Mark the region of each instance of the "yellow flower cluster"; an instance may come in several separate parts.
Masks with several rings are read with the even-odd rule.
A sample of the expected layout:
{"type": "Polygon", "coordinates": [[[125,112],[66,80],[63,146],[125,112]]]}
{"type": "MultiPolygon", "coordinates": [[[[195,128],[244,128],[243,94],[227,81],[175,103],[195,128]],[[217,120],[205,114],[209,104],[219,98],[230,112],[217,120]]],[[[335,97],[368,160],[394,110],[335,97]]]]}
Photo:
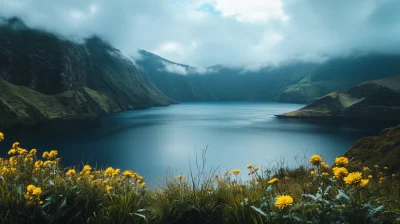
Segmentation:
{"type": "Polygon", "coordinates": [[[319,164],[323,161],[321,156],[320,156],[316,154],[314,155],[312,155],[310,159],[310,163],[313,165],[321,165],[319,164]]]}
{"type": "Polygon", "coordinates": [[[56,158],[56,157],[58,153],[58,151],[56,150],[52,150],[49,152],[47,151],[43,152],[42,156],[45,160],[46,158],[48,159],[52,159],[56,158]]]}
{"type": "Polygon", "coordinates": [[[5,138],[4,139],[4,135],[1,131],[0,134],[0,142],[4,140],[5,138]]]}
{"type": "Polygon", "coordinates": [[[34,204],[38,203],[41,204],[44,202],[42,201],[41,201],[40,197],[42,193],[42,189],[39,187],[34,186],[36,185],[28,185],[27,187],[27,191],[24,195],[24,197],[27,201],[28,199],[28,203],[34,204]]]}

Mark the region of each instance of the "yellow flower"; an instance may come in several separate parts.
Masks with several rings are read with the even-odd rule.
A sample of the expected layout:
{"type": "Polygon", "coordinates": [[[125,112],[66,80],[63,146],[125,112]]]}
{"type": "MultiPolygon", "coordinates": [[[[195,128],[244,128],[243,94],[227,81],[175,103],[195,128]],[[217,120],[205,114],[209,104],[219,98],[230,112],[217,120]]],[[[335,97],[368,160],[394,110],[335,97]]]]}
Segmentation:
{"type": "Polygon", "coordinates": [[[324,162],[321,162],[321,167],[326,170],[329,169],[329,165],[324,162]]]}
{"type": "Polygon", "coordinates": [[[76,174],[76,173],[75,169],[71,169],[66,172],[66,176],[70,178],[76,174]]]}
{"type": "Polygon", "coordinates": [[[16,143],[13,143],[12,147],[13,149],[17,149],[20,143],[18,142],[14,142],[16,143]]]}
{"type": "Polygon", "coordinates": [[[332,170],[335,178],[341,179],[340,178],[348,175],[348,172],[346,168],[342,167],[334,167],[332,170]]]}
{"type": "Polygon", "coordinates": [[[181,180],[185,178],[185,176],[181,174],[175,178],[177,178],[177,179],[181,180]]]}
{"type": "Polygon", "coordinates": [[[367,186],[368,182],[369,184],[369,179],[362,179],[359,184],[359,188],[360,186],[361,188],[367,186]]]}
{"type": "Polygon", "coordinates": [[[36,149],[31,149],[29,153],[32,157],[33,156],[36,155],[37,151],[36,149]]]}
{"type": "Polygon", "coordinates": [[[368,179],[373,179],[373,176],[372,175],[368,175],[368,179]]]}
{"type": "Polygon", "coordinates": [[[120,169],[115,169],[112,175],[112,178],[117,177],[120,173],[120,169]]]}
{"type": "Polygon", "coordinates": [[[32,192],[32,195],[40,195],[42,192],[41,188],[36,187],[32,192]]]}
{"type": "Polygon", "coordinates": [[[4,140],[4,135],[1,131],[0,134],[0,142],[4,140]]]}
{"type": "Polygon", "coordinates": [[[259,167],[255,167],[253,171],[256,172],[259,170],[259,167]]]}
{"type": "Polygon", "coordinates": [[[384,167],[385,170],[388,170],[388,167],[384,167]]]}
{"type": "Polygon", "coordinates": [[[123,172],[122,175],[123,179],[130,178],[135,178],[139,175],[138,174],[131,171],[131,170],[127,170],[123,172]]]}
{"type": "Polygon", "coordinates": [[[335,160],[335,165],[340,166],[344,166],[348,165],[349,161],[347,157],[337,157],[335,160]]]}
{"type": "Polygon", "coordinates": [[[29,192],[34,192],[32,191],[36,188],[35,185],[28,185],[27,188],[28,193],[29,192]]]}
{"type": "Polygon", "coordinates": [[[144,182],[139,185],[143,188],[146,186],[145,182],[144,182]]]}
{"type": "Polygon", "coordinates": [[[387,179],[384,177],[382,177],[379,179],[379,183],[381,183],[387,179]]]}
{"type": "Polygon", "coordinates": [[[18,150],[17,150],[20,155],[23,155],[29,152],[25,149],[18,148],[18,150]]]}
{"type": "Polygon", "coordinates": [[[395,175],[393,172],[392,177],[396,177],[396,173],[395,175]]]}
{"type": "Polygon", "coordinates": [[[312,155],[309,162],[313,165],[319,165],[322,161],[322,157],[316,154],[314,155],[312,155]]]}
{"type": "Polygon", "coordinates": [[[36,185],[28,185],[27,187],[27,191],[24,195],[24,198],[30,202],[28,203],[37,203],[41,204],[44,203],[40,200],[40,196],[42,193],[42,189],[39,187],[34,186],[36,185]]]}
{"type": "Polygon", "coordinates": [[[112,177],[114,172],[116,171],[111,167],[108,167],[104,172],[104,174],[103,172],[104,177],[112,177]]]}
{"type": "Polygon", "coordinates": [[[378,165],[374,165],[374,168],[379,168],[379,166],[378,165]]]}
{"type": "Polygon", "coordinates": [[[51,150],[48,156],[49,159],[52,159],[56,157],[58,153],[58,151],[56,150],[51,150]]]}
{"type": "Polygon", "coordinates": [[[111,194],[110,193],[113,188],[111,186],[107,185],[106,186],[106,190],[107,194],[111,194]]]}
{"type": "Polygon", "coordinates": [[[314,170],[311,170],[310,173],[311,175],[315,175],[316,174],[314,170]]]}
{"type": "Polygon", "coordinates": [[[249,164],[245,167],[248,169],[252,169],[253,168],[253,164],[249,164]]]}
{"type": "Polygon", "coordinates": [[[267,184],[273,184],[278,182],[280,180],[277,178],[273,178],[267,182],[269,183],[267,184]]]}
{"type": "Polygon", "coordinates": [[[48,158],[49,156],[49,152],[45,151],[44,153],[43,151],[42,157],[44,158],[48,158]]]}
{"type": "Polygon", "coordinates": [[[324,177],[329,176],[329,173],[325,172],[322,172],[322,176],[326,176],[324,177]]]}
{"type": "Polygon", "coordinates": [[[232,172],[234,175],[238,175],[240,172],[240,170],[236,169],[234,170],[232,170],[232,172]]]}
{"type": "Polygon", "coordinates": [[[343,178],[344,182],[347,184],[356,184],[360,182],[362,178],[362,173],[360,172],[351,172],[353,173],[349,173],[348,176],[343,178]]]}
{"type": "Polygon", "coordinates": [[[27,163],[29,163],[33,162],[33,158],[27,157],[23,160],[27,163]]]}
{"type": "Polygon", "coordinates": [[[278,197],[275,202],[275,206],[279,208],[280,209],[282,209],[286,207],[294,205],[293,204],[293,198],[291,196],[287,195],[282,195],[278,197]]]}
{"type": "Polygon", "coordinates": [[[8,151],[8,155],[12,155],[16,153],[17,151],[15,149],[11,149],[8,151]]]}
{"type": "Polygon", "coordinates": [[[370,170],[369,167],[363,167],[363,171],[369,171],[370,170]]]}

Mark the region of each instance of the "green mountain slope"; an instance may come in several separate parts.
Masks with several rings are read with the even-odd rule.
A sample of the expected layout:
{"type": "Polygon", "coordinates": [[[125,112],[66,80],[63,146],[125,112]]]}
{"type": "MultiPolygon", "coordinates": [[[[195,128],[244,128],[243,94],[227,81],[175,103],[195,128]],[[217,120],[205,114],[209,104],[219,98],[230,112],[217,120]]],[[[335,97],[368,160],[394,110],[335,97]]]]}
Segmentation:
{"type": "Polygon", "coordinates": [[[382,167],[387,166],[390,172],[394,173],[400,171],[400,125],[392,128],[388,128],[383,130],[380,136],[376,136],[366,137],[359,140],[353,145],[351,149],[347,151],[344,155],[353,160],[359,161],[368,166],[372,168],[375,165],[382,167]]]}
{"type": "Polygon", "coordinates": [[[391,120],[400,120],[400,76],[367,82],[356,86],[346,91],[339,91],[333,92],[318,99],[305,107],[295,111],[280,115],[277,116],[282,117],[296,117],[300,118],[321,117],[357,118],[358,119],[391,120]]]}
{"type": "Polygon", "coordinates": [[[119,51],[96,37],[85,40],[84,43],[77,43],[63,39],[51,34],[37,30],[29,29],[18,19],[11,19],[1,23],[0,30],[0,79],[0,128],[20,123],[33,123],[53,119],[64,119],[93,117],[125,110],[168,105],[172,101],[149,82],[143,78],[130,60],[122,55],[119,51]]]}

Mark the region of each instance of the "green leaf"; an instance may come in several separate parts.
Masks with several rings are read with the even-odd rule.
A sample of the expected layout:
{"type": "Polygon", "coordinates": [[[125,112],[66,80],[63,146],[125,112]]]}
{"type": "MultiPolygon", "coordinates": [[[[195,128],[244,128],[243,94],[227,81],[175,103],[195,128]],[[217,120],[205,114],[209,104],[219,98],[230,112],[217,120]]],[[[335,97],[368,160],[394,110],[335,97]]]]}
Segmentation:
{"type": "Polygon", "coordinates": [[[256,206],[251,206],[251,208],[265,217],[267,216],[266,213],[259,208],[255,207],[256,206]]]}

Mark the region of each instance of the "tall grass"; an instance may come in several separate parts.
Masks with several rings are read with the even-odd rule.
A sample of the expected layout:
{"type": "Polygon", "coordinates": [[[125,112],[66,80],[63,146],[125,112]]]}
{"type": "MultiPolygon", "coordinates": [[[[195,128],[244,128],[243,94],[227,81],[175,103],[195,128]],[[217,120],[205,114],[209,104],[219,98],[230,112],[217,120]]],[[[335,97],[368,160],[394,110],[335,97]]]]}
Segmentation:
{"type": "MultiPolygon", "coordinates": [[[[333,168],[324,163],[320,156],[314,155],[307,161],[300,161],[297,168],[288,168],[282,160],[264,168],[251,164],[245,168],[219,173],[217,169],[206,169],[205,151],[191,166],[189,175],[167,175],[164,184],[156,188],[147,188],[143,177],[132,171],[122,171],[110,167],[106,169],[97,169],[86,165],[66,168],[61,166],[57,151],[53,150],[40,154],[34,149],[29,151],[20,147],[19,143],[14,143],[6,158],[0,158],[0,222],[5,223],[391,223],[400,222],[400,182],[396,174],[389,173],[389,167],[365,167],[361,164],[343,157],[337,158],[333,168]],[[248,173],[249,179],[245,181],[239,177],[242,172],[248,173]]],[[[0,141],[4,139],[4,135],[0,134],[0,141]]]]}

